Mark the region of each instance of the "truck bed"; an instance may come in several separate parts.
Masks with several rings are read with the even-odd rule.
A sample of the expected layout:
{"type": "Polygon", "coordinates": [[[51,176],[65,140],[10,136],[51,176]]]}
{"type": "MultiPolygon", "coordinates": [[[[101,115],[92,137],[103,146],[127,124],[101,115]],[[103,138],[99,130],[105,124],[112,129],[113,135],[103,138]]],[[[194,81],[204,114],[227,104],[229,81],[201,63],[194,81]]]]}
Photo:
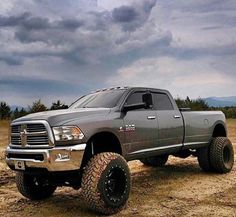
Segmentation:
{"type": "Polygon", "coordinates": [[[225,123],[225,118],[224,114],[220,111],[183,111],[185,112],[181,112],[183,117],[185,128],[184,142],[184,146],[189,148],[189,147],[202,144],[203,145],[208,144],[210,141],[212,137],[212,133],[216,125],[220,123],[223,124],[225,123]]]}

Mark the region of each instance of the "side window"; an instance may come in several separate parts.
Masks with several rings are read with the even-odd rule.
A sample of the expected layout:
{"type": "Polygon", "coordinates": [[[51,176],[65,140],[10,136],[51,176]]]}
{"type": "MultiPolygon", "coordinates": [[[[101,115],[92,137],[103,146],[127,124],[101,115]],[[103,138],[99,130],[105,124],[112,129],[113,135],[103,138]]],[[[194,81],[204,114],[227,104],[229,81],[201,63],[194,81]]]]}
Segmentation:
{"type": "Polygon", "coordinates": [[[134,104],[142,103],[143,102],[142,97],[145,92],[134,92],[136,93],[132,93],[127,99],[125,104],[127,105],[134,104]]]}
{"type": "Polygon", "coordinates": [[[156,110],[174,110],[173,106],[169,98],[166,94],[162,93],[151,93],[153,94],[154,108],[156,110]]]}

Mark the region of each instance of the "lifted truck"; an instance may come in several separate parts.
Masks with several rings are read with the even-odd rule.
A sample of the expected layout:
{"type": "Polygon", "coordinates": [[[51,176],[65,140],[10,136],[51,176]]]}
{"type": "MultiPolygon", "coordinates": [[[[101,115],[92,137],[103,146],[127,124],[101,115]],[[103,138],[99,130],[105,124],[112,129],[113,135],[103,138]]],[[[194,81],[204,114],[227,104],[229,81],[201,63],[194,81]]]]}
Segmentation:
{"type": "Polygon", "coordinates": [[[38,200],[50,197],[58,186],[70,186],[76,189],[82,188],[82,194],[87,205],[91,209],[104,214],[111,214],[120,211],[125,205],[129,196],[131,184],[130,173],[127,161],[139,159],[143,164],[151,166],[163,166],[167,161],[169,155],[185,158],[192,155],[197,157],[200,167],[205,171],[220,173],[226,173],[231,171],[234,161],[234,154],[232,144],[227,137],[227,133],[224,113],[215,111],[203,112],[192,112],[186,109],[179,109],[169,92],[165,90],[146,88],[117,87],[115,88],[103,89],[81,97],[66,110],[50,111],[27,115],[12,122],[10,135],[11,141],[6,151],[6,161],[10,168],[16,171],[16,182],[19,192],[24,196],[33,200],[38,200]]]}

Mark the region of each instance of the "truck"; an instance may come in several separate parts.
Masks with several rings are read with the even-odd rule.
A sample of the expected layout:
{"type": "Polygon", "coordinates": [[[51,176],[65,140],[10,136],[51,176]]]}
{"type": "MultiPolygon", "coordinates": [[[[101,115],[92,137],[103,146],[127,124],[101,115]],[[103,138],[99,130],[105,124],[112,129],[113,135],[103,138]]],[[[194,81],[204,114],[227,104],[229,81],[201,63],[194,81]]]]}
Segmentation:
{"type": "Polygon", "coordinates": [[[191,111],[186,108],[179,108],[170,93],[166,90],[141,87],[116,87],[99,90],[82,96],[67,109],[30,114],[15,120],[11,123],[10,138],[10,143],[6,150],[6,162],[10,168],[16,172],[16,184],[19,191],[23,196],[32,200],[42,200],[51,196],[58,186],[69,186],[75,189],[80,189],[82,196],[88,208],[103,214],[115,214],[124,208],[129,197],[131,186],[131,176],[127,161],[139,160],[146,166],[161,167],[165,165],[170,155],[182,158],[186,158],[191,155],[197,157],[199,164],[203,171],[214,173],[229,173],[234,165],[234,153],[232,144],[227,137],[227,132],[225,116],[221,111],[191,111]]]}

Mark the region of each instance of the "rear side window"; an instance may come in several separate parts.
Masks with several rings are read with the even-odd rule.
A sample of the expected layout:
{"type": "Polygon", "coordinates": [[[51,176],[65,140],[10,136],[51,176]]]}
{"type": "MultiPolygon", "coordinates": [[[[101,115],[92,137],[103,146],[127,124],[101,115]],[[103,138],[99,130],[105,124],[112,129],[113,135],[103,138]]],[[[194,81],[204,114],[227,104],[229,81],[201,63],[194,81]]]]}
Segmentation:
{"type": "Polygon", "coordinates": [[[154,107],[152,107],[156,110],[174,110],[173,106],[169,98],[166,94],[162,93],[152,93],[153,97],[154,107]]]}
{"type": "Polygon", "coordinates": [[[136,104],[143,103],[142,97],[145,92],[134,92],[136,93],[132,93],[128,98],[129,99],[127,99],[125,104],[127,105],[136,104]]]}

